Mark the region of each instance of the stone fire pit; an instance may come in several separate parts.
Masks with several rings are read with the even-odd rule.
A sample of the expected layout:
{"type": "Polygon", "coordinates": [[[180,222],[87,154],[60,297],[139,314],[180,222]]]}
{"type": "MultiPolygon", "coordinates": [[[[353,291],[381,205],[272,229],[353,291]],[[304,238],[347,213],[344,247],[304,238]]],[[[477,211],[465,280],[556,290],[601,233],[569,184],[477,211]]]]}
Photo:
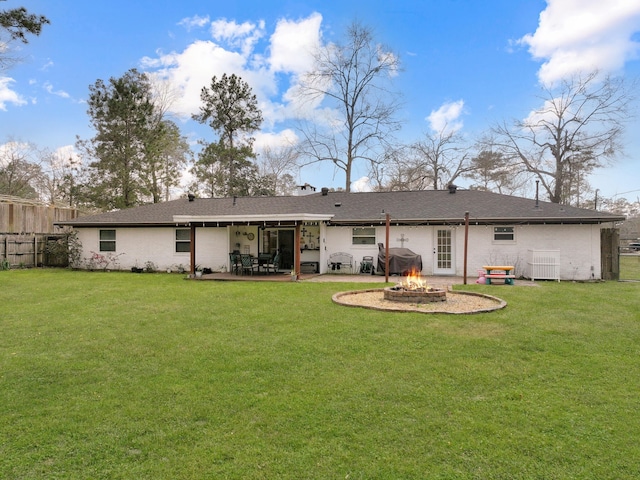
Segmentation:
{"type": "Polygon", "coordinates": [[[409,303],[416,303],[443,302],[447,300],[447,293],[445,289],[426,287],[421,287],[410,289],[407,288],[401,284],[398,285],[384,288],[384,299],[389,301],[409,303]]]}
{"type": "Polygon", "coordinates": [[[437,302],[445,302],[447,299],[446,289],[434,288],[428,285],[421,276],[419,271],[412,269],[404,279],[403,281],[392,287],[384,288],[384,299],[390,301],[408,303],[415,303],[419,304],[437,302]]]}

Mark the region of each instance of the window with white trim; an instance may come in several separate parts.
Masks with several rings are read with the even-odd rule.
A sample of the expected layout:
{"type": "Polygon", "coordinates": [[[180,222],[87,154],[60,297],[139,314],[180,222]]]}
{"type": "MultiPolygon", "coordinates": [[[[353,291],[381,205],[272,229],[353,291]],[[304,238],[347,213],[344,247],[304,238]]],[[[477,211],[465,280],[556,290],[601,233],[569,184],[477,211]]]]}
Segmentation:
{"type": "Polygon", "coordinates": [[[104,252],[116,252],[116,230],[99,230],[99,251],[104,252]]]}
{"type": "Polygon", "coordinates": [[[190,229],[175,229],[175,253],[181,253],[190,252],[190,246],[191,238],[190,229]]]}
{"type": "Polygon", "coordinates": [[[493,228],[493,241],[503,243],[515,243],[515,227],[511,226],[498,226],[493,228]]]}
{"type": "Polygon", "coordinates": [[[376,241],[375,234],[375,228],[369,227],[355,227],[352,231],[352,245],[375,245],[376,241]]]}

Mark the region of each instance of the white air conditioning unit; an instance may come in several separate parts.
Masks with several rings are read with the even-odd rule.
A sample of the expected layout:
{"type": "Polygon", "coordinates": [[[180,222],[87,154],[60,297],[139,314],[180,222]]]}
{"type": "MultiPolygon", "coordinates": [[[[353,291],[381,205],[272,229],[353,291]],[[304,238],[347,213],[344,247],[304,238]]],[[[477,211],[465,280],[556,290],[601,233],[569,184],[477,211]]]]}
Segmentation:
{"type": "Polygon", "coordinates": [[[528,272],[527,276],[532,280],[553,280],[560,281],[560,250],[528,250],[528,260],[527,264],[528,268],[528,272]]]}

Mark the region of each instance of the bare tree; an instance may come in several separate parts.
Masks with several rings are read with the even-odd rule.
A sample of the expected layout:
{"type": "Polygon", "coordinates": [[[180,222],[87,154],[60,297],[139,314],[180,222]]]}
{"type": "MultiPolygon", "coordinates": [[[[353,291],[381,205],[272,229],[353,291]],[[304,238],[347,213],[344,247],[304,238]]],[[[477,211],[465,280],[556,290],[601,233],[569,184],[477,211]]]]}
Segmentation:
{"type": "Polygon", "coordinates": [[[302,155],[307,158],[301,165],[327,161],[332,162],[337,169],[345,173],[345,190],[350,191],[354,165],[359,161],[378,162],[385,143],[389,141],[393,132],[399,128],[399,123],[394,117],[399,108],[398,95],[392,88],[391,80],[399,72],[399,59],[397,55],[385,49],[374,40],[372,30],[355,22],[348,27],[345,44],[328,44],[316,52],[314,68],[304,76],[300,91],[301,96],[312,102],[330,107],[333,116],[327,120],[325,125],[320,125],[317,116],[302,127],[302,155]]]}
{"type": "Polygon", "coordinates": [[[153,102],[155,108],[155,112],[159,119],[158,121],[165,120],[169,115],[171,109],[181,96],[180,90],[172,83],[168,80],[152,74],[147,74],[151,86],[153,102]]]}
{"type": "Polygon", "coordinates": [[[41,181],[43,174],[37,149],[34,144],[11,140],[0,147],[0,194],[32,199],[39,199],[38,187],[41,181]]]}
{"type": "MultiPolygon", "coordinates": [[[[601,198],[600,202],[597,206],[602,210],[625,215],[628,217],[640,217],[640,196],[636,195],[635,201],[629,200],[625,197],[601,198]]],[[[639,234],[638,238],[640,238],[640,229],[639,234]]],[[[640,190],[636,191],[640,192],[640,190]]]]}
{"type": "Polygon", "coordinates": [[[148,75],[152,96],[152,102],[154,106],[152,118],[152,130],[148,141],[145,146],[147,161],[143,169],[143,181],[153,203],[170,200],[174,189],[179,185],[182,173],[193,156],[186,137],[182,136],[179,128],[175,122],[168,117],[171,108],[179,98],[180,92],[168,80],[148,75]]]}
{"type": "Polygon", "coordinates": [[[40,149],[35,144],[11,140],[0,146],[0,194],[18,196],[23,198],[36,199],[49,205],[64,205],[75,206],[81,163],[78,155],[69,148],[53,152],[46,148],[40,149]]]}
{"type": "Polygon", "coordinates": [[[404,180],[404,173],[401,167],[405,164],[405,158],[407,154],[407,149],[406,145],[400,144],[387,144],[385,146],[381,161],[370,165],[369,182],[374,191],[390,191],[403,190],[404,180]]]}
{"type": "Polygon", "coordinates": [[[73,188],[81,165],[77,156],[70,152],[65,152],[61,151],[53,152],[48,149],[44,149],[38,153],[43,174],[40,178],[38,185],[41,199],[50,205],[58,205],[63,204],[71,206],[74,205],[73,200],[74,193],[73,188]]]}
{"type": "Polygon", "coordinates": [[[402,149],[396,149],[386,161],[387,173],[386,180],[388,190],[424,190],[431,189],[436,190],[445,187],[470,170],[468,148],[464,145],[462,136],[452,130],[445,128],[439,132],[425,134],[424,138],[402,149]]]}
{"type": "Polygon", "coordinates": [[[411,149],[414,155],[414,162],[419,179],[427,186],[437,190],[455,182],[457,178],[470,170],[467,148],[463,144],[462,136],[454,131],[445,129],[433,134],[428,134],[421,140],[412,145],[411,149]]]}
{"type": "Polygon", "coordinates": [[[499,193],[512,195],[518,193],[526,194],[526,185],[530,182],[531,174],[526,171],[523,166],[509,157],[502,151],[496,148],[494,138],[489,136],[479,140],[474,147],[477,153],[470,159],[470,170],[463,176],[475,182],[469,188],[486,191],[494,191],[499,193]]]}
{"type": "Polygon", "coordinates": [[[292,193],[295,186],[295,173],[298,168],[297,161],[299,157],[299,153],[294,145],[281,145],[283,146],[273,147],[268,146],[264,147],[257,161],[260,176],[267,179],[271,190],[277,195],[288,195],[292,193]]]}
{"type": "Polygon", "coordinates": [[[633,98],[622,79],[609,77],[601,78],[596,71],[585,76],[579,75],[563,82],[556,87],[544,87],[542,99],[545,104],[526,119],[513,121],[512,126],[504,123],[493,128],[498,148],[509,157],[513,158],[538,179],[548,195],[550,201],[556,203],[569,203],[576,198],[576,192],[587,188],[586,178],[594,169],[608,164],[621,150],[620,140],[633,98]]]}

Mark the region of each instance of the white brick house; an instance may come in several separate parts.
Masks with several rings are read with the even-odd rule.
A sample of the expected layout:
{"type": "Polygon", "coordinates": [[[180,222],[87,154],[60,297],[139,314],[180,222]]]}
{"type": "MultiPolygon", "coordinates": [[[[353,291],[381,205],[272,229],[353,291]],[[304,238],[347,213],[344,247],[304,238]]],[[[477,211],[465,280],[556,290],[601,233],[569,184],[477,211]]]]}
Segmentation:
{"type": "Polygon", "coordinates": [[[547,251],[557,259],[559,278],[569,280],[599,279],[602,275],[601,230],[612,228],[625,217],[616,215],[523,198],[472,190],[455,190],[351,193],[323,191],[318,193],[285,197],[189,198],[89,216],[59,223],[77,230],[85,258],[93,252],[119,254],[121,269],[152,262],[162,270],[182,265],[191,270],[196,264],[218,271],[230,268],[230,252],[239,251],[253,254],[282,252],[282,269],[299,270],[299,263],[317,265],[320,273],[326,273],[329,255],[336,252],[350,252],[357,265],[364,256],[378,257],[378,243],[385,243],[388,234],[390,247],[405,247],[422,256],[424,275],[463,275],[466,236],[466,265],[471,276],[484,264],[515,264],[517,276],[531,276],[536,252],[547,251]],[[464,216],[468,212],[468,231],[464,216]]]}

